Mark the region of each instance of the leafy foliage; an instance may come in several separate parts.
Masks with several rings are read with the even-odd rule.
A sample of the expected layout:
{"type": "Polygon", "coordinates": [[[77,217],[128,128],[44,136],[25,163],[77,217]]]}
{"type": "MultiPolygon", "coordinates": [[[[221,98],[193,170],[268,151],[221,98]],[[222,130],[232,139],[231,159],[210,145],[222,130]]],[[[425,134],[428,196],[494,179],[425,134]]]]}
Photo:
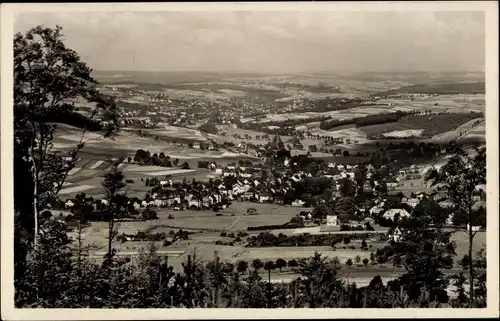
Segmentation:
{"type": "Polygon", "coordinates": [[[62,27],[53,29],[40,26],[28,30],[25,34],[18,33],[14,37],[13,43],[14,53],[14,183],[15,235],[15,280],[23,278],[26,265],[26,256],[32,245],[37,247],[39,232],[43,224],[39,213],[53,203],[69,172],[75,165],[78,153],[84,147],[83,140],[86,130],[96,130],[95,116],[107,123],[105,136],[110,136],[117,127],[117,109],[113,99],[102,95],[97,90],[97,82],[91,77],[91,70],[80,58],[76,52],[65,45],[62,39],[62,27]],[[54,133],[57,125],[53,122],[62,122],[83,126],[81,140],[66,158],[52,150],[54,133]],[[95,104],[94,110],[83,119],[74,104],[76,98],[95,104]]]}

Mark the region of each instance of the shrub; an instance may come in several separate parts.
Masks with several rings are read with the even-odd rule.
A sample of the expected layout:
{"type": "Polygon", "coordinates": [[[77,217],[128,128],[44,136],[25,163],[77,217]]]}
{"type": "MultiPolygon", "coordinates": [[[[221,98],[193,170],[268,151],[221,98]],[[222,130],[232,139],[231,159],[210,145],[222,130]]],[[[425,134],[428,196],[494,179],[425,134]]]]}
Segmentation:
{"type": "Polygon", "coordinates": [[[353,264],[353,262],[351,258],[350,258],[346,261],[346,265],[349,267],[351,267],[353,264]]]}
{"type": "Polygon", "coordinates": [[[174,216],[171,214],[169,214],[167,218],[170,219],[174,219],[174,216]]]}
{"type": "Polygon", "coordinates": [[[227,235],[227,233],[225,232],[221,232],[220,235],[222,237],[226,237],[227,235]]]}
{"type": "Polygon", "coordinates": [[[235,238],[235,234],[233,233],[231,233],[226,236],[230,238],[235,238]]]}
{"type": "Polygon", "coordinates": [[[362,261],[363,264],[366,268],[367,264],[368,266],[369,260],[368,258],[364,258],[362,261]]]}
{"type": "Polygon", "coordinates": [[[460,264],[464,270],[467,270],[469,267],[469,260],[470,260],[468,255],[466,254],[465,254],[460,261],[460,264]]]}
{"type": "Polygon", "coordinates": [[[219,213],[215,214],[215,216],[223,216],[223,214],[222,213],[219,213]]]}
{"type": "Polygon", "coordinates": [[[350,226],[346,224],[342,224],[340,227],[340,231],[349,231],[351,230],[350,226]]]}
{"type": "Polygon", "coordinates": [[[294,268],[292,267],[297,267],[298,265],[298,261],[294,259],[292,259],[288,261],[287,264],[289,267],[294,268]]]}
{"type": "Polygon", "coordinates": [[[286,267],[287,263],[284,259],[280,258],[277,259],[275,264],[277,268],[281,271],[283,267],[286,267]]]}

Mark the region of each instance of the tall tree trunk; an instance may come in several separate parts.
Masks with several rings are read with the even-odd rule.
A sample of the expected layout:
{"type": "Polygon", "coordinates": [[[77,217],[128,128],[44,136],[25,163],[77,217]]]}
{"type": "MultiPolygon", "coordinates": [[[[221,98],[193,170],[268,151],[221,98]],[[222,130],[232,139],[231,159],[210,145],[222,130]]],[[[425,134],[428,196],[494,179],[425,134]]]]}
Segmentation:
{"type": "Polygon", "coordinates": [[[473,250],[473,241],[474,233],[472,229],[472,207],[473,206],[469,205],[469,232],[468,230],[469,236],[469,278],[470,304],[470,308],[472,308],[474,303],[474,281],[473,264],[473,260],[472,256],[473,250]]]}
{"type": "Polygon", "coordinates": [[[271,269],[268,269],[268,301],[267,299],[268,303],[267,304],[268,308],[270,308],[271,300],[271,269]]]}
{"type": "Polygon", "coordinates": [[[472,256],[473,250],[473,238],[474,236],[472,230],[472,224],[470,224],[469,237],[469,273],[470,301],[470,308],[472,308],[474,303],[474,281],[473,264],[473,260],[472,256]]]}
{"type": "Polygon", "coordinates": [[[111,260],[112,250],[113,231],[114,229],[114,221],[112,217],[111,216],[108,226],[108,259],[111,260]]]}
{"type": "Polygon", "coordinates": [[[39,227],[38,214],[37,189],[38,185],[37,178],[36,172],[37,174],[36,168],[34,163],[33,165],[33,205],[34,225],[34,247],[35,251],[38,250],[38,239],[39,227]]]}

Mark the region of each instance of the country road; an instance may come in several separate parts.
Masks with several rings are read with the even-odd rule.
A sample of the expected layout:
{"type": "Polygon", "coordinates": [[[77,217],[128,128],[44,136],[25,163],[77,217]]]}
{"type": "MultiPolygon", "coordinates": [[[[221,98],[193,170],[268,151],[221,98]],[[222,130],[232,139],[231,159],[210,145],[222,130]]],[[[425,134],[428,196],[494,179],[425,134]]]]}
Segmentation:
{"type": "Polygon", "coordinates": [[[464,138],[471,132],[476,128],[480,126],[485,124],[485,120],[482,121],[478,124],[468,129],[463,135],[456,138],[456,142],[457,141],[464,138]]]}
{"type": "Polygon", "coordinates": [[[226,231],[230,231],[235,225],[236,227],[236,223],[237,225],[241,219],[243,215],[240,214],[236,219],[230,226],[225,229],[226,231]]]}

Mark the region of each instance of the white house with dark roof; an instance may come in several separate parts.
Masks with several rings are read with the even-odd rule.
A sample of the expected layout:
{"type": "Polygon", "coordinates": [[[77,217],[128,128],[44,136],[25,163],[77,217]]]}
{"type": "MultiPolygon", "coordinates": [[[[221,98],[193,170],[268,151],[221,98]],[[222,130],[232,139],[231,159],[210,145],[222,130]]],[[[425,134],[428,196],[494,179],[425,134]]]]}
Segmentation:
{"type": "Polygon", "coordinates": [[[394,220],[395,216],[398,215],[399,215],[400,218],[408,217],[411,215],[404,209],[389,209],[383,214],[383,218],[387,219],[394,220]]]}
{"type": "Polygon", "coordinates": [[[418,198],[409,198],[405,200],[404,199],[402,203],[406,204],[414,208],[420,203],[420,199],[418,198]]]}

